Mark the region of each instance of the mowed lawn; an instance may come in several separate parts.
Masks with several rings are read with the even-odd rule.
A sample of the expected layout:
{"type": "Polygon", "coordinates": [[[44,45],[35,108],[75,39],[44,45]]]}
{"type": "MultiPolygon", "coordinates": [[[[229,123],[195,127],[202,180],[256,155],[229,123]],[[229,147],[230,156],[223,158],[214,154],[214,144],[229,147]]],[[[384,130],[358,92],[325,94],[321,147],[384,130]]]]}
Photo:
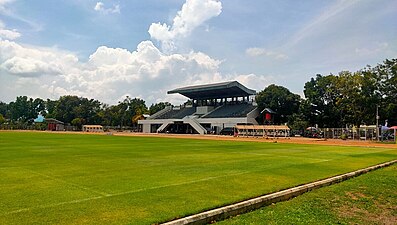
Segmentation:
{"type": "Polygon", "coordinates": [[[289,201],[277,203],[246,214],[237,216],[216,224],[223,225],[265,224],[370,224],[397,224],[397,166],[396,164],[389,167],[374,171],[338,184],[312,191],[289,201]]]}
{"type": "Polygon", "coordinates": [[[17,132],[0,132],[0,224],[49,224],[96,224],[100,223],[113,224],[148,224],[161,222],[286,188],[391,160],[397,159],[396,149],[300,145],[290,144],[200,140],[145,137],[123,137],[119,136],[17,132]]]}

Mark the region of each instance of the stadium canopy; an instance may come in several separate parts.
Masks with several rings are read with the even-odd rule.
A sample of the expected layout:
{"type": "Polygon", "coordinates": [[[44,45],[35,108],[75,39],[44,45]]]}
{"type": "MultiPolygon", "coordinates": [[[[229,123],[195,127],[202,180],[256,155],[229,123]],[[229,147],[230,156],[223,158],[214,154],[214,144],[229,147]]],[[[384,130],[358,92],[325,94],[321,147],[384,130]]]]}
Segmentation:
{"type": "Polygon", "coordinates": [[[218,99],[238,97],[245,97],[255,95],[256,91],[248,88],[236,81],[230,81],[228,82],[216,83],[203,85],[189,86],[175,89],[167,92],[167,94],[171,94],[178,93],[187,97],[190,99],[197,100],[218,99]]]}

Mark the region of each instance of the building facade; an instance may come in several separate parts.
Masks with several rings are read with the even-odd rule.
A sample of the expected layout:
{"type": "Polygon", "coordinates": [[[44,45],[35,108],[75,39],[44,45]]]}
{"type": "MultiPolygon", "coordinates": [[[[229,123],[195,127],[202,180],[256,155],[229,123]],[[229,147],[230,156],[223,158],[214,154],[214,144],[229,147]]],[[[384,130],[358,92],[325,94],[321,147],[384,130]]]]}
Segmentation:
{"type": "Polygon", "coordinates": [[[168,107],[152,115],[145,120],[139,120],[138,123],[142,128],[142,132],[147,133],[170,133],[193,134],[206,134],[210,133],[219,134],[225,128],[231,128],[238,124],[258,124],[256,120],[260,113],[253,99],[256,93],[255,91],[247,88],[236,81],[202,85],[184,87],[169,91],[168,94],[181,94],[188,98],[190,103],[175,107],[168,107]]]}

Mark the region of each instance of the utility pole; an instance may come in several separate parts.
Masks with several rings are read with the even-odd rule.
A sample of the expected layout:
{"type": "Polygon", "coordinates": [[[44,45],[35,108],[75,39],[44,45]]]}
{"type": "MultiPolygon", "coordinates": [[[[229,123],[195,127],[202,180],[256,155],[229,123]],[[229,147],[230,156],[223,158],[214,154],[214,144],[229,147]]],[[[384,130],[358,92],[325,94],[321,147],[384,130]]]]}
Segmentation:
{"type": "Polygon", "coordinates": [[[379,134],[379,109],[378,111],[379,105],[377,105],[376,108],[376,131],[377,141],[380,141],[379,134]]]}

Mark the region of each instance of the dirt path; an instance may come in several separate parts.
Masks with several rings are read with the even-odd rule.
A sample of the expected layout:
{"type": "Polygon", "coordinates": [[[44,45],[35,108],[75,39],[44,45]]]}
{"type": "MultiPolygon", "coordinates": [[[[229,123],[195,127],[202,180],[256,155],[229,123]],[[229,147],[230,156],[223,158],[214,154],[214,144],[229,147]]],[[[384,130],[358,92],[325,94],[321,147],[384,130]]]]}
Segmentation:
{"type": "Polygon", "coordinates": [[[196,139],[210,140],[243,141],[254,142],[285,143],[306,144],[323,145],[346,146],[374,147],[391,148],[397,148],[397,144],[390,144],[380,143],[368,141],[348,140],[332,139],[319,139],[299,137],[283,138],[270,138],[268,139],[260,137],[239,137],[216,135],[196,135],[174,134],[157,134],[135,133],[120,132],[116,133],[113,133],[113,135],[122,136],[135,136],[156,137],[173,138],[196,139]]]}
{"type": "MultiPolygon", "coordinates": [[[[238,137],[218,135],[202,135],[180,134],[168,134],[146,133],[120,132],[113,132],[112,135],[119,136],[130,136],[153,137],[173,138],[192,139],[211,140],[234,141],[261,142],[264,142],[275,143],[273,142],[282,143],[309,144],[318,145],[345,146],[373,147],[390,148],[397,148],[397,144],[391,144],[381,143],[370,141],[347,140],[333,139],[320,139],[299,137],[295,137],[285,138],[281,137],[277,138],[268,138],[268,139],[260,137],[238,137]]],[[[73,132],[49,131],[34,131],[16,130],[12,130],[12,132],[36,132],[57,133],[80,134],[103,135],[104,133],[73,132]]],[[[4,130],[0,130],[0,132],[11,132],[4,130]]]]}

